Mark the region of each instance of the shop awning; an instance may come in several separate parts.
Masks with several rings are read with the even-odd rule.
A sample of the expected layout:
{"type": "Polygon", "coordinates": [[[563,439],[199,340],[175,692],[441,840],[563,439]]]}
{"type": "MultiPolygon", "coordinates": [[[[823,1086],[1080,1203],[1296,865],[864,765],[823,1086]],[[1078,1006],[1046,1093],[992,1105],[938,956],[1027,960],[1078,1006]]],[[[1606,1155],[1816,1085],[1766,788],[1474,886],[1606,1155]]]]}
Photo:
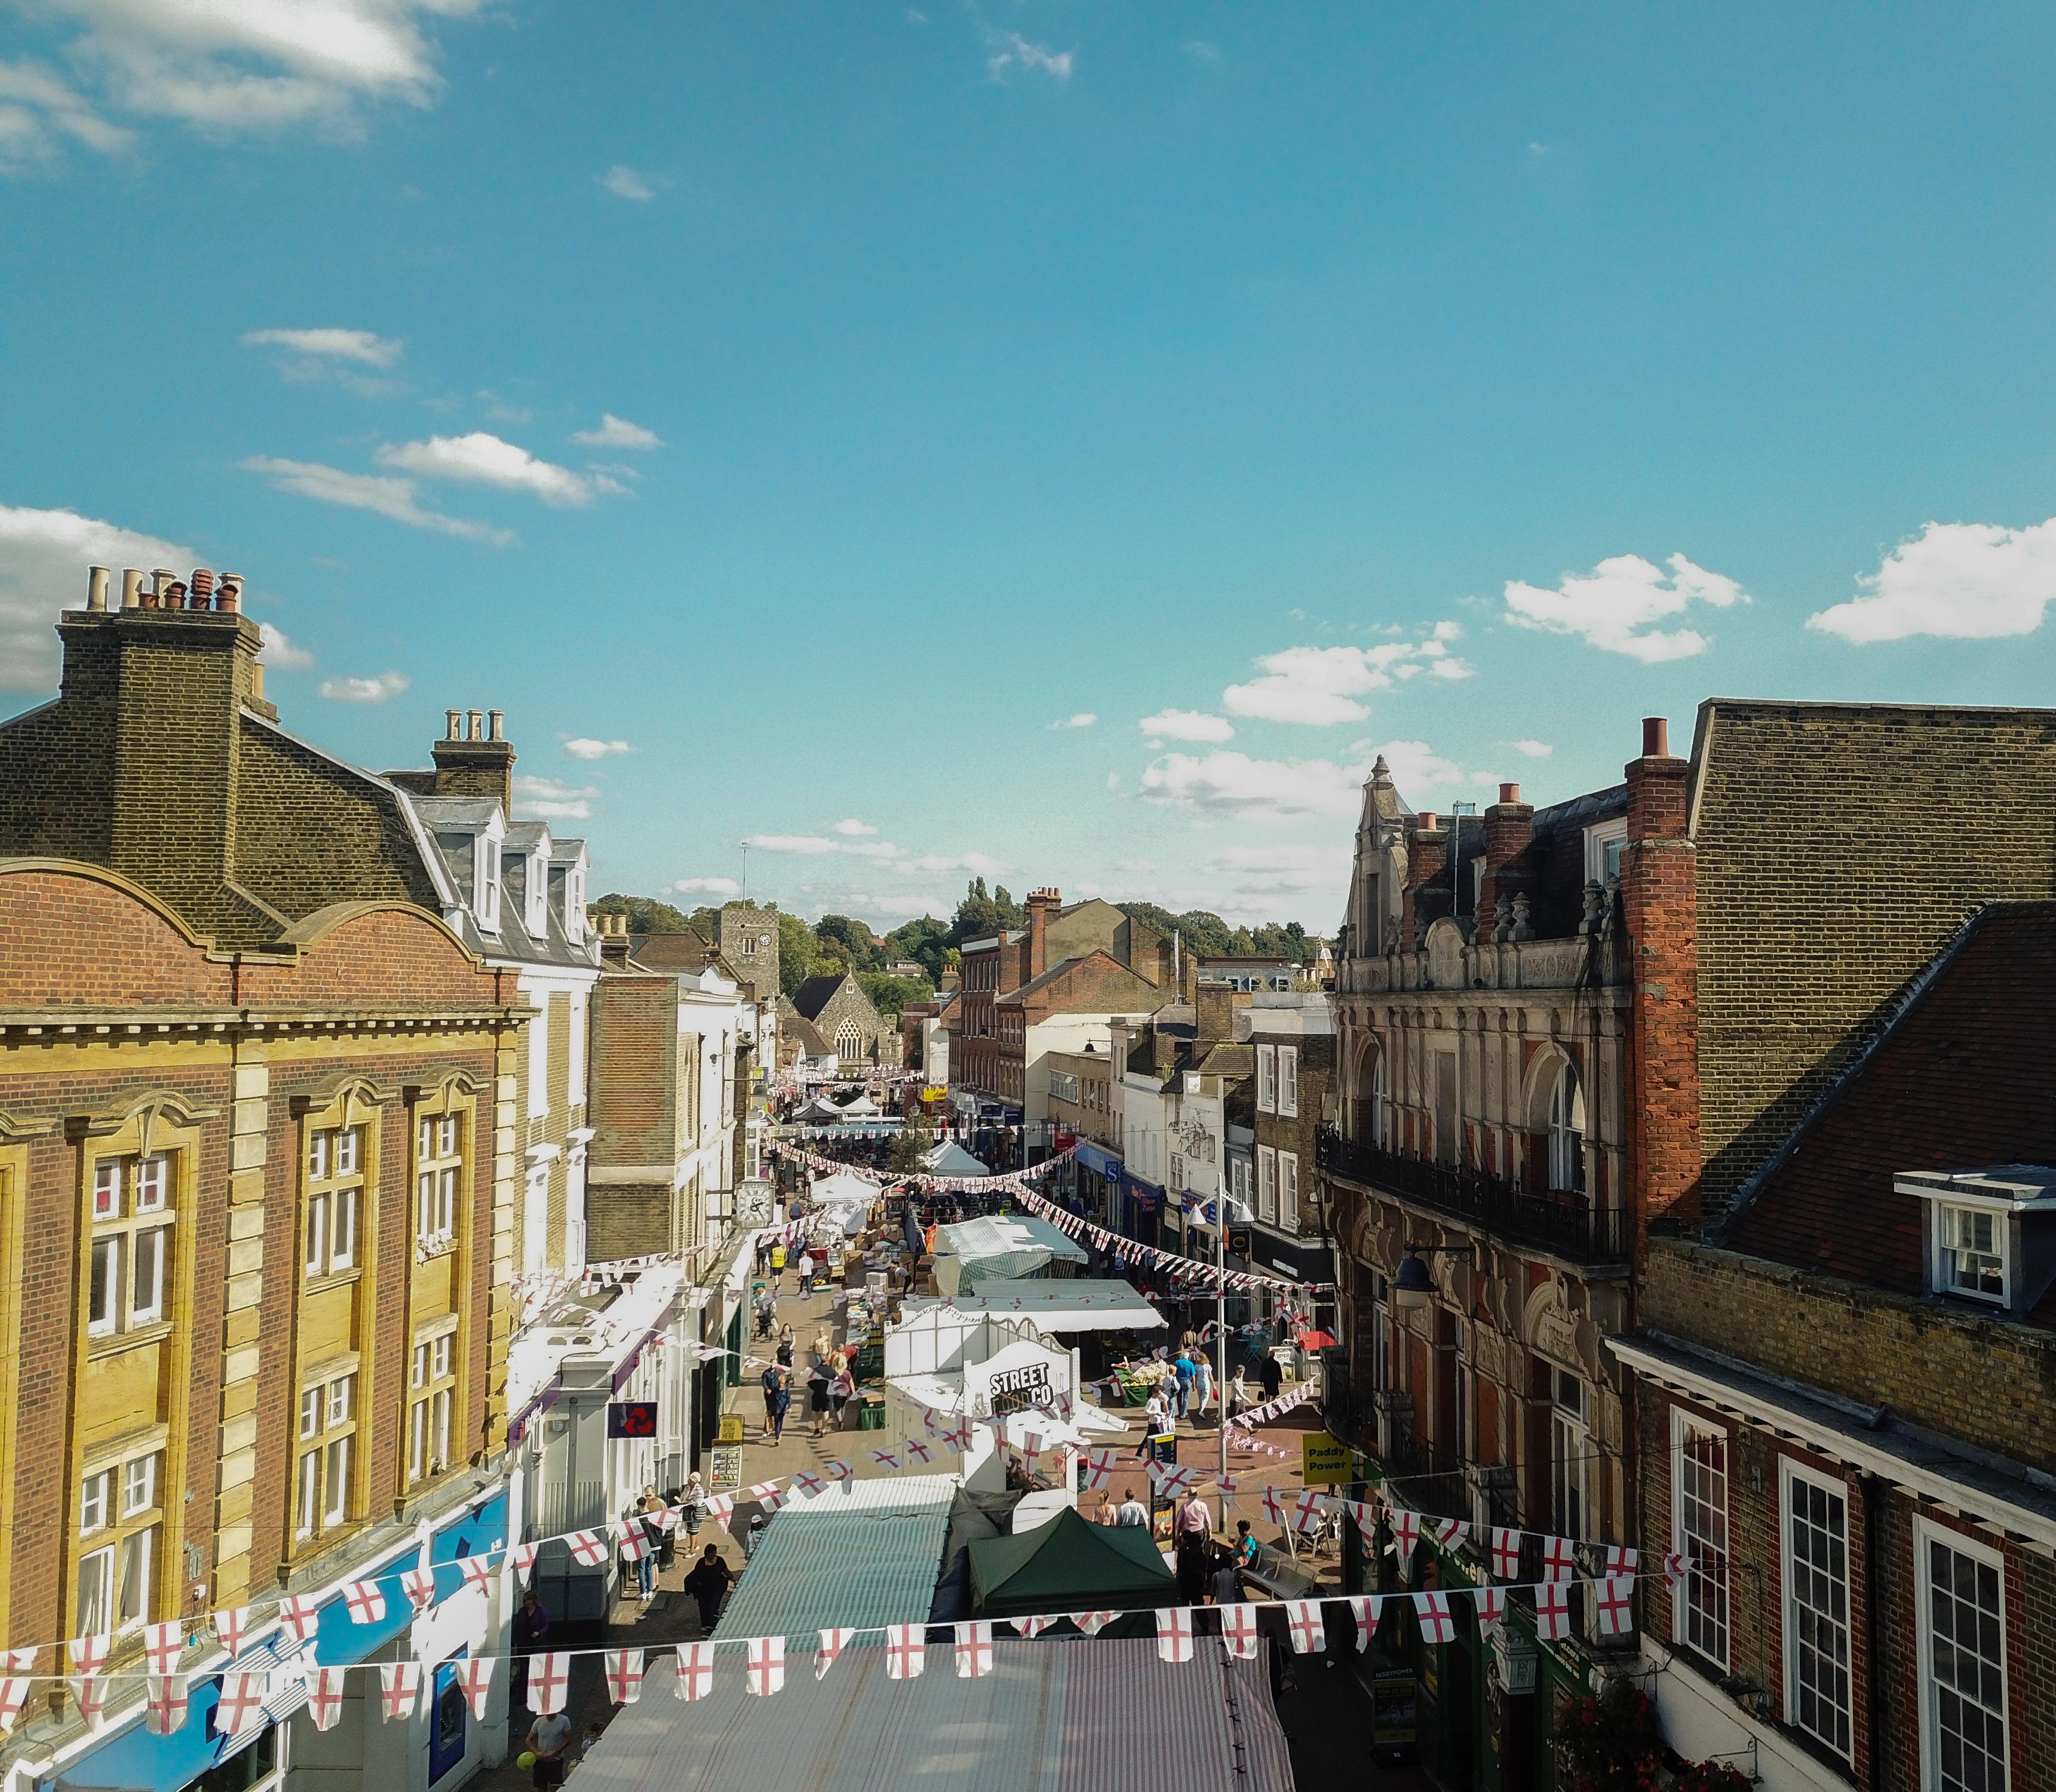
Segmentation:
{"type": "Polygon", "coordinates": [[[1042,1220],[1025,1216],[986,1216],[939,1228],[933,1248],[933,1277],[938,1292],[950,1296],[981,1288],[990,1282],[1030,1277],[1054,1261],[1081,1265],[1089,1260],[1086,1251],[1064,1233],[1042,1220]]]}

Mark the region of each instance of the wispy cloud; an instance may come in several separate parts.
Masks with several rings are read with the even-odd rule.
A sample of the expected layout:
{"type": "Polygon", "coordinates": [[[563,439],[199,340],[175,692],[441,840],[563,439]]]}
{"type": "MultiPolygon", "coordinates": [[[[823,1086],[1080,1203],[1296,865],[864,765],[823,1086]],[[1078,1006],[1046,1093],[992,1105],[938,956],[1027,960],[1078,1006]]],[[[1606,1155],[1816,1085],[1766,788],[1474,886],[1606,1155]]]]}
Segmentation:
{"type": "Polygon", "coordinates": [[[592,803],[601,793],[596,786],[576,786],[547,777],[521,774],[513,779],[513,794],[523,809],[537,819],[587,819],[592,815],[592,803]]]}
{"type": "Polygon", "coordinates": [[[1047,726],[1050,730],[1061,730],[1088,729],[1095,725],[1098,718],[1096,714],[1090,712],[1078,712],[1066,717],[1060,718],[1050,722],[1047,726]]]}
{"type": "Polygon", "coordinates": [[[476,522],[421,508],[415,500],[413,481],[355,473],[318,464],[264,457],[251,457],[239,463],[243,469],[266,477],[275,488],[335,505],[368,510],[409,525],[503,545],[512,540],[512,532],[476,522]]]}
{"type": "Polygon", "coordinates": [[[283,630],[268,622],[259,624],[263,646],[263,658],[275,668],[284,670],[308,670],[316,664],[316,655],[291,641],[283,630]]]}
{"type": "Polygon", "coordinates": [[[323,680],[317,689],[323,698],[356,703],[373,704],[382,702],[411,687],[411,679],[396,671],[390,671],[372,676],[344,676],[323,680]]]}
{"type": "Polygon", "coordinates": [[[848,824],[839,824],[834,835],[758,834],[749,837],[745,843],[754,850],[783,856],[806,857],[846,856],[872,861],[903,875],[927,874],[964,869],[978,875],[1002,874],[1013,868],[1005,861],[974,850],[952,854],[915,854],[888,841],[852,837],[841,831],[848,824]]]}
{"type": "Polygon", "coordinates": [[[2019,530],[1998,525],[1928,523],[1918,536],[1900,544],[1884,557],[1877,572],[1858,577],[1858,595],[1809,617],[1807,627],[1861,645],[1923,636],[1967,639],[2015,638],[2036,631],[2056,594],[2056,518],[2019,530]]]}
{"type": "Polygon", "coordinates": [[[73,89],[34,64],[14,64],[0,82],[0,156],[15,163],[49,157],[64,138],[103,151],[120,147],[130,133],[105,115],[181,122],[211,137],[275,135],[306,127],[334,135],[360,131],[365,105],[395,101],[424,109],[434,104],[444,88],[433,45],[421,28],[425,18],[457,18],[481,10],[481,0],[46,0],[41,12],[79,27],[63,50],[82,84],[73,89]]]}
{"type": "Polygon", "coordinates": [[[1224,718],[1203,712],[1168,708],[1141,720],[1137,726],[1144,734],[1162,739],[1200,742],[1222,742],[1233,738],[1236,731],[1232,724],[1224,718]]]}
{"type": "Polygon", "coordinates": [[[390,367],[403,356],[404,345],[400,339],[382,337],[367,330],[340,328],[278,329],[246,331],[239,339],[246,346],[275,346],[300,355],[349,362],[381,369],[390,367]]]}
{"type": "Polygon", "coordinates": [[[1553,745],[1537,739],[1528,738],[1513,741],[1511,744],[1515,750],[1527,757],[1536,758],[1547,758],[1554,753],[1553,745]]]}
{"type": "Polygon", "coordinates": [[[55,687],[61,667],[54,623],[61,610],[84,607],[89,566],[190,567],[196,561],[194,550],[67,509],[38,509],[0,505],[0,689],[36,690],[55,687]]]}
{"type": "Polygon", "coordinates": [[[741,885],[735,880],[726,876],[714,876],[681,879],[666,887],[665,893],[678,895],[698,895],[731,898],[741,894],[741,885]]]}
{"type": "Polygon", "coordinates": [[[624,164],[615,164],[604,173],[594,176],[595,182],[605,190],[623,199],[640,204],[655,199],[662,183],[624,164]]]}
{"type": "Polygon", "coordinates": [[[1184,53],[1195,61],[1208,65],[1217,65],[1223,60],[1223,53],[1220,46],[1211,40],[1196,39],[1186,40],[1181,46],[1184,53]]]}
{"type": "Polygon", "coordinates": [[[1750,599],[1736,581],[1696,566],[1680,553],[1668,559],[1669,573],[1637,555],[1622,555],[1601,560],[1590,575],[1565,575],[1554,590],[1512,580],[1504,587],[1505,619],[1515,625],[1581,639],[1592,647],[1652,664],[1692,657],[1707,651],[1711,640],[1692,627],[1663,629],[1652,625],[1682,617],[1694,603],[1724,609],[1750,599]]]}
{"type": "Polygon", "coordinates": [[[650,429],[604,412],[600,424],[593,429],[575,433],[571,440],[582,446],[619,449],[647,449],[663,446],[662,440],[650,429]]]}
{"type": "Polygon", "coordinates": [[[990,40],[992,47],[987,58],[988,73],[994,81],[1005,81],[1014,69],[1039,73],[1060,83],[1069,81],[1073,66],[1073,52],[1057,52],[1031,42],[1017,32],[998,34],[990,40]]]}
{"type": "Polygon", "coordinates": [[[1170,753],[1152,762],[1142,773],[1140,793],[1147,802],[1224,817],[1265,823],[1354,817],[1360,809],[1362,785],[1379,752],[1382,754],[1402,794],[1450,788],[1490,787],[1497,780],[1490,772],[1467,770],[1417,740],[1390,741],[1360,762],[1339,763],[1327,758],[1285,761],[1260,759],[1231,750],[1201,756],[1170,753]]]}
{"type": "Polygon", "coordinates": [[[567,736],[562,739],[562,748],[567,756],[582,761],[595,761],[611,756],[627,754],[634,750],[627,740],[606,740],[592,738],[567,736]]]}
{"type": "Polygon", "coordinates": [[[1390,641],[1376,647],[1296,647],[1257,658],[1260,677],[1225,689],[1222,705],[1232,715],[1320,727],[1364,719],[1370,711],[1358,698],[1423,676],[1457,680],[1470,675],[1473,668],[1450,651],[1450,643],[1461,635],[1460,625],[1445,620],[1420,639],[1390,641]]]}
{"type": "Polygon", "coordinates": [[[434,437],[419,441],[381,446],[375,456],[380,464],[426,477],[489,485],[503,489],[525,492],[553,506],[579,506],[588,503],[599,487],[595,480],[538,457],[525,449],[488,432],[475,431],[461,437],[434,437]]]}
{"type": "Polygon", "coordinates": [[[868,824],[856,817],[847,817],[833,825],[832,833],[846,837],[875,837],[880,831],[876,826],[868,824]]]}

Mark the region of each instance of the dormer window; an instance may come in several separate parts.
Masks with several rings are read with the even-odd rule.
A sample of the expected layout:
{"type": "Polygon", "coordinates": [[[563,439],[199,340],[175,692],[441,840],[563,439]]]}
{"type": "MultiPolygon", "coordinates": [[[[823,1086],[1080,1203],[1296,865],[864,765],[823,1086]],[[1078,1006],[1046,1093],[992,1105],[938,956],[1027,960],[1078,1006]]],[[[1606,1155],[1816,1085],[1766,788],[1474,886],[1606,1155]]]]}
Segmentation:
{"type": "Polygon", "coordinates": [[[1924,1279],[1928,1294],[2020,1314],[2033,1310],[2056,1280],[2056,1167],[2014,1164],[1975,1170],[1904,1172],[1894,1179],[1896,1192],[1918,1198],[1922,1203],[1924,1279]]]}
{"type": "Polygon", "coordinates": [[[1585,829],[1586,881],[1605,884],[1619,877],[1627,835],[1627,823],[1625,817],[1594,824],[1585,829]]]}
{"type": "Polygon", "coordinates": [[[540,850],[528,854],[524,860],[524,926],[532,938],[540,939],[547,932],[548,880],[546,856],[540,850]]]}
{"type": "Polygon", "coordinates": [[[576,863],[568,868],[564,882],[564,904],[563,923],[567,939],[575,943],[583,940],[585,931],[585,872],[583,863],[576,863]]]}
{"type": "Polygon", "coordinates": [[[488,834],[480,834],[475,839],[474,856],[475,917],[481,932],[496,934],[500,928],[500,877],[501,873],[500,841],[488,834]]]}

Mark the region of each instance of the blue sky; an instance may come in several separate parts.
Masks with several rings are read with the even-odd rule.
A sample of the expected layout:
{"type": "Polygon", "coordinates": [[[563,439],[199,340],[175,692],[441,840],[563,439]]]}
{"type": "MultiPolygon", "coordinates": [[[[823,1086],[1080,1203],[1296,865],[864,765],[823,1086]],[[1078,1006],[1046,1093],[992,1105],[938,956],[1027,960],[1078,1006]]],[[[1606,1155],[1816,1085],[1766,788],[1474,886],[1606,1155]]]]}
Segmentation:
{"type": "Polygon", "coordinates": [[[752,893],[891,924],[989,876],[1334,927],[1362,768],[1383,748],[1417,807],[1489,797],[1503,777],[1542,802],[1613,780],[1654,713],[1682,740],[1706,694],[2047,703],[2056,580],[2056,26],[2044,7],[1224,6],[1172,0],[694,7],[524,0],[0,0],[0,709],[53,689],[53,618],[94,561],[239,569],[275,641],[268,686],[295,729],[374,767],[421,763],[447,706],[505,709],[528,806],[591,840],[599,887],[719,896],[748,868],[752,893]]]}

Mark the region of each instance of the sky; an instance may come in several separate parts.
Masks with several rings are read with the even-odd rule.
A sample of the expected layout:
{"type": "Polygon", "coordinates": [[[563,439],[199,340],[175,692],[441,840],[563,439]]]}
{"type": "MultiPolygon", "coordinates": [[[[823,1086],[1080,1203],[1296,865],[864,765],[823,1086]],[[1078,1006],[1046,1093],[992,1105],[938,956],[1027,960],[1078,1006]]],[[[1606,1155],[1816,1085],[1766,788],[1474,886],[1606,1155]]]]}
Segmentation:
{"type": "Polygon", "coordinates": [[[2056,18],[2043,6],[1225,6],[1184,0],[687,5],[556,0],[0,0],[0,714],[56,690],[55,613],[81,603],[87,564],[240,571],[286,726],[374,769],[424,764],[448,707],[504,710],[524,812],[590,841],[595,888],[850,912],[881,928],[951,908],[969,877],[1335,928],[1362,778],[1381,751],[1413,806],[1491,801],[1501,780],[1542,804],[1615,781],[1655,714],[1681,747],[1709,695],[2046,705],[2056,666],[2056,18]]]}

